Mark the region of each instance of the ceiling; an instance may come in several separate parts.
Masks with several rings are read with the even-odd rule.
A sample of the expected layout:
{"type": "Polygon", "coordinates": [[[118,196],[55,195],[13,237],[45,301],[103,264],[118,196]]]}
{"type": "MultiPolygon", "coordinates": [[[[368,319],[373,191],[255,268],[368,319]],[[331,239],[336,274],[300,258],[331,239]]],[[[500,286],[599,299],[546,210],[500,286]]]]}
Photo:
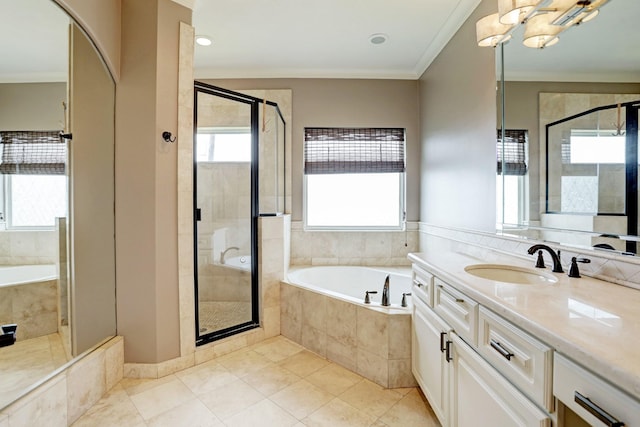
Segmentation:
{"type": "MultiPolygon", "coordinates": [[[[195,52],[195,78],[267,78],[274,77],[297,78],[380,78],[417,79],[473,11],[480,0],[324,0],[320,2],[307,0],[173,0],[193,9],[193,24],[197,33],[211,37],[213,44],[208,47],[197,46],[195,52]],[[389,36],[385,44],[370,44],[369,37],[378,32],[389,36]]],[[[520,42],[522,35],[518,31],[505,47],[507,77],[518,80],[595,81],[615,81],[640,82],[640,27],[636,18],[640,15],[640,0],[611,0],[603,7],[600,15],[593,21],[561,33],[559,44],[542,50],[526,49],[520,42]]],[[[66,81],[68,17],[50,0],[0,0],[0,82],[66,81]]]]}
{"type": "Polygon", "coordinates": [[[197,35],[206,35],[214,42],[208,47],[197,46],[195,54],[195,78],[268,78],[272,77],[373,78],[417,79],[476,7],[480,0],[325,0],[321,1],[303,0],[196,0],[193,9],[193,24],[197,35]],[[388,36],[386,43],[375,45],[369,41],[371,34],[383,33],[388,36]]]}

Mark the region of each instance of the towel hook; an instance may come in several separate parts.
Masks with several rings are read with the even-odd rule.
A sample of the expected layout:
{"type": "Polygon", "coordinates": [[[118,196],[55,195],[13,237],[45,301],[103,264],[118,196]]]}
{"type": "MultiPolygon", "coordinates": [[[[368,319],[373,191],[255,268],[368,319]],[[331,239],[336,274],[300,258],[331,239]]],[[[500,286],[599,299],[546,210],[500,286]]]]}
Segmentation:
{"type": "Polygon", "coordinates": [[[176,137],[173,137],[172,139],[172,133],[167,131],[165,131],[162,133],[162,137],[165,142],[172,143],[176,141],[176,137]]]}

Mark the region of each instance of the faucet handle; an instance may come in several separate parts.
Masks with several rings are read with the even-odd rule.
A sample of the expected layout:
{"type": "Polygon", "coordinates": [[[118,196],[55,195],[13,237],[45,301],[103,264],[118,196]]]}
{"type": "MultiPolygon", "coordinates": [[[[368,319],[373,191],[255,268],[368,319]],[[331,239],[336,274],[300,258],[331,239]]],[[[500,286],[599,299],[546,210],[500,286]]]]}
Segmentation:
{"type": "Polygon", "coordinates": [[[377,294],[377,291],[365,291],[365,297],[364,302],[365,304],[369,304],[371,302],[370,299],[370,294],[377,294]]]}
{"type": "Polygon", "coordinates": [[[537,259],[535,267],[538,268],[545,268],[544,257],[543,259],[543,254],[542,250],[539,250],[537,254],[537,259]]]}
{"type": "Polygon", "coordinates": [[[413,294],[409,293],[403,293],[402,295],[401,306],[403,307],[407,307],[407,305],[406,296],[410,296],[413,294]]]}
{"type": "Polygon", "coordinates": [[[571,262],[570,270],[569,271],[568,276],[574,278],[579,278],[581,277],[577,263],[579,262],[582,263],[590,263],[591,261],[590,259],[586,258],[580,258],[572,257],[571,262]]]}

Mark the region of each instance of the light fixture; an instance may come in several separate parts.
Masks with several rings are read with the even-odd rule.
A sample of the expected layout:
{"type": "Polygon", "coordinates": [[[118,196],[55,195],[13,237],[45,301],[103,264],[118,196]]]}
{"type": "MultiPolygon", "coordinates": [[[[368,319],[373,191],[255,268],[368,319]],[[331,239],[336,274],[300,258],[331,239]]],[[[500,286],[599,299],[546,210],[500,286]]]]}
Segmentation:
{"type": "Polygon", "coordinates": [[[498,0],[498,7],[499,19],[502,24],[512,25],[524,22],[527,18],[536,8],[540,2],[540,0],[498,0]]]}
{"type": "Polygon", "coordinates": [[[546,13],[544,14],[536,15],[528,20],[525,26],[523,41],[524,45],[531,48],[544,48],[556,44],[559,40],[558,35],[562,30],[563,27],[555,25],[551,25],[551,21],[556,18],[556,13],[546,13]]]}
{"type": "Polygon", "coordinates": [[[587,22],[595,17],[598,13],[601,6],[608,2],[608,0],[583,0],[579,1],[573,0],[555,0],[551,6],[554,7],[559,11],[564,11],[552,21],[552,25],[569,26],[579,24],[583,22],[587,22]]]}
{"type": "Polygon", "coordinates": [[[212,40],[208,37],[203,35],[196,35],[195,37],[195,41],[198,45],[203,46],[209,46],[212,44],[212,40]]]}
{"type": "Polygon", "coordinates": [[[498,13],[484,17],[477,21],[476,26],[477,41],[479,46],[494,46],[505,42],[511,38],[511,33],[520,25],[524,25],[524,33],[523,44],[528,47],[535,48],[542,48],[554,45],[559,41],[559,34],[569,28],[591,20],[596,17],[601,7],[610,0],[498,0],[498,13]]]}
{"type": "Polygon", "coordinates": [[[381,33],[375,33],[377,34],[372,34],[369,38],[370,43],[374,44],[375,45],[379,45],[385,43],[389,37],[385,34],[381,33]]]}
{"type": "Polygon", "coordinates": [[[499,14],[495,13],[484,17],[477,21],[476,26],[476,30],[477,42],[479,46],[486,47],[490,46],[494,48],[497,44],[505,42],[511,38],[510,31],[513,26],[502,24],[499,20],[499,14]]]}

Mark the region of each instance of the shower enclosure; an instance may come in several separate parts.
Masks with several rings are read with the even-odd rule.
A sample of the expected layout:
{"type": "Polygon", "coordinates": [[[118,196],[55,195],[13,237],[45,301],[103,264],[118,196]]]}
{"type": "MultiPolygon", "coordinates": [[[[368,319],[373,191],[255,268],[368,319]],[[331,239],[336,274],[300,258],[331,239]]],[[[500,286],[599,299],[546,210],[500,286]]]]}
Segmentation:
{"type": "MultiPolygon", "coordinates": [[[[592,217],[599,228],[592,230],[608,234],[636,236],[640,234],[638,215],[638,115],[640,108],[640,100],[599,106],[546,125],[546,213],[561,215],[579,215],[586,219],[592,217]]],[[[636,254],[636,241],[627,241],[627,248],[619,248],[636,254]]]]}
{"type": "Polygon", "coordinates": [[[285,122],[276,103],[202,83],[195,82],[194,101],[194,217],[196,344],[199,345],[259,326],[258,217],[277,215],[284,212],[285,190],[285,122]]]}

